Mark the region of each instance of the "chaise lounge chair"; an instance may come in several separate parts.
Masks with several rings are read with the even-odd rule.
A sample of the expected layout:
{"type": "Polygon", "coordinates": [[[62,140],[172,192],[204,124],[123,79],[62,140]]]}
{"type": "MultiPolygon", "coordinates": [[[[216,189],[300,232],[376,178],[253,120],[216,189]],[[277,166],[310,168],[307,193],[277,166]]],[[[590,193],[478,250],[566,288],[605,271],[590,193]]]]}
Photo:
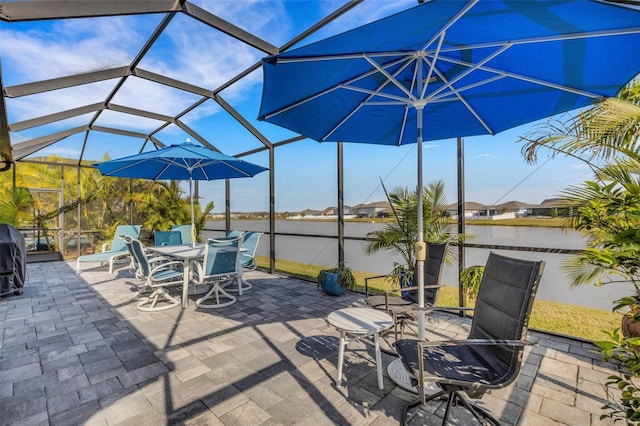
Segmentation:
{"type": "Polygon", "coordinates": [[[130,236],[134,238],[138,238],[141,226],[139,225],[119,225],[116,229],[114,240],[112,241],[110,249],[97,253],[80,256],[77,258],[76,267],[76,272],[80,274],[80,263],[100,263],[101,266],[108,262],[109,264],[109,273],[112,274],[113,272],[114,263],[118,260],[129,255],[129,252],[121,236],[130,236]]]}

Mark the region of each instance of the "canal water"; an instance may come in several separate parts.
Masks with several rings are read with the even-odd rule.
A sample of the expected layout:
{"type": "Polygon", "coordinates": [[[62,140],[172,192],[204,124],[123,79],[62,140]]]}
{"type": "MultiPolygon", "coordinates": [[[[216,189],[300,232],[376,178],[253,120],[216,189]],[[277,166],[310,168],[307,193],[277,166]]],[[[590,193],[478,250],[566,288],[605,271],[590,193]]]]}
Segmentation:
{"type": "MultiPolygon", "coordinates": [[[[493,250],[503,255],[532,260],[545,260],[546,266],[538,292],[537,299],[590,307],[611,311],[614,301],[633,292],[632,285],[619,283],[603,286],[587,285],[574,288],[570,286],[562,266],[571,255],[513,250],[493,250]]],[[[337,222],[276,220],[276,233],[302,235],[276,235],[276,258],[324,266],[334,266],[338,257],[338,239],[314,237],[304,235],[317,235],[338,236],[337,222]]],[[[507,226],[488,226],[466,225],[467,243],[557,249],[584,249],[585,239],[577,231],[555,228],[507,226]]],[[[381,251],[369,256],[365,253],[366,242],[346,239],[345,244],[345,261],[352,269],[379,274],[387,274],[392,270],[394,262],[402,262],[401,258],[395,257],[386,251],[381,251]]],[[[369,233],[384,225],[377,223],[347,222],[345,228],[345,237],[364,237],[369,233]]],[[[465,266],[485,265],[490,249],[466,248],[465,253],[465,266]]],[[[232,222],[232,229],[249,230],[268,232],[268,220],[239,220],[232,222]]],[[[453,259],[450,264],[445,265],[441,284],[458,286],[458,268],[457,259],[453,259]]],[[[269,257],[269,241],[267,236],[262,237],[256,255],[269,257]]],[[[212,230],[224,230],[224,221],[207,222],[206,228],[212,230]]],[[[220,236],[221,232],[205,231],[204,237],[220,236]]]]}

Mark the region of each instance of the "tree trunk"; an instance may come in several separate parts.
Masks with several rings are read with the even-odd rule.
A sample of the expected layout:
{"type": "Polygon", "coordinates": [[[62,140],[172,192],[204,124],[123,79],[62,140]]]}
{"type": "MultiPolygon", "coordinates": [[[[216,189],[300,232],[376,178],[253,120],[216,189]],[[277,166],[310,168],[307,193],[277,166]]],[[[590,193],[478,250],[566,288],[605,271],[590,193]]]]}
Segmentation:
{"type": "MultiPolygon", "coordinates": [[[[623,315],[621,322],[621,330],[624,337],[640,337],[640,321],[634,321],[633,316],[627,315],[623,315]]],[[[636,308],[632,311],[635,315],[640,312],[640,308],[636,308]]]]}

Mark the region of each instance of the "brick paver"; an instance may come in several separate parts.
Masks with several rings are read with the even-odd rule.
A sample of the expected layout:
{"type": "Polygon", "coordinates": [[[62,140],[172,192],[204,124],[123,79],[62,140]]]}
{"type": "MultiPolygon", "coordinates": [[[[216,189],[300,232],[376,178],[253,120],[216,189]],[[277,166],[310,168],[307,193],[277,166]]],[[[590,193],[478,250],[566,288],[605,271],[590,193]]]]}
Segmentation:
{"type": "MultiPolygon", "coordinates": [[[[192,299],[187,310],[178,308],[152,313],[137,311],[130,297],[136,279],[124,271],[110,276],[105,268],[75,274],[73,262],[28,263],[24,295],[0,298],[0,424],[4,426],[29,424],[46,425],[184,424],[209,425],[398,425],[405,404],[415,396],[396,386],[385,373],[383,390],[378,390],[372,347],[351,343],[345,357],[344,387],[335,388],[338,333],[325,320],[330,311],[347,306],[363,306],[362,295],[349,292],[340,298],[326,296],[311,283],[255,271],[245,274],[254,287],[238,298],[237,304],[218,310],[197,310],[192,299]]],[[[602,362],[590,343],[531,331],[529,338],[538,344],[526,349],[520,375],[512,385],[483,397],[480,404],[505,424],[541,425],[546,424],[590,425],[611,424],[598,420],[605,397],[603,384],[612,366],[602,362]]],[[[466,336],[470,320],[435,312],[428,316],[428,340],[466,336]]],[[[444,410],[443,402],[435,402],[412,413],[410,424],[439,424],[444,410]]],[[[459,425],[470,421],[465,413],[460,413],[459,425]]],[[[395,358],[383,353],[384,366],[395,358]]]]}

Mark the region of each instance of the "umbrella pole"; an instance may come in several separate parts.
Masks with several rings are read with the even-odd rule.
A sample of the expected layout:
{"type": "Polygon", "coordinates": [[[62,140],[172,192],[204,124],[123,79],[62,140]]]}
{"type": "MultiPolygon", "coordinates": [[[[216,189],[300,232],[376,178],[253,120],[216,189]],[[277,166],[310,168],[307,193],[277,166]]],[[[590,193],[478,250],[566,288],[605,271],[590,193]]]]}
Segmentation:
{"type": "Polygon", "coordinates": [[[191,231],[192,247],[194,247],[195,249],[196,243],[196,232],[194,218],[194,208],[193,193],[192,189],[193,181],[191,173],[191,170],[189,170],[189,183],[190,197],[191,219],[191,231]]]}
{"type": "MultiPolygon", "coordinates": [[[[418,237],[415,246],[416,270],[418,293],[418,304],[419,308],[424,308],[424,264],[426,257],[426,246],[424,243],[423,218],[423,169],[422,165],[423,161],[423,134],[423,102],[417,102],[415,105],[416,111],[417,133],[417,188],[418,196],[417,217],[418,237]]],[[[419,310],[418,315],[418,339],[421,341],[425,340],[425,314],[424,310],[419,310]]],[[[422,57],[417,57],[417,93],[422,97],[423,82],[422,71],[422,57]]]]}
{"type": "MultiPolygon", "coordinates": [[[[422,156],[422,107],[418,107],[416,112],[418,125],[417,134],[417,166],[418,170],[417,174],[418,186],[417,190],[418,194],[417,218],[418,236],[415,246],[416,267],[416,271],[418,291],[418,304],[419,308],[424,308],[424,264],[426,257],[426,246],[424,242],[423,219],[423,189],[422,156]]],[[[422,341],[425,340],[425,313],[423,309],[418,312],[418,339],[422,341]]]]}

